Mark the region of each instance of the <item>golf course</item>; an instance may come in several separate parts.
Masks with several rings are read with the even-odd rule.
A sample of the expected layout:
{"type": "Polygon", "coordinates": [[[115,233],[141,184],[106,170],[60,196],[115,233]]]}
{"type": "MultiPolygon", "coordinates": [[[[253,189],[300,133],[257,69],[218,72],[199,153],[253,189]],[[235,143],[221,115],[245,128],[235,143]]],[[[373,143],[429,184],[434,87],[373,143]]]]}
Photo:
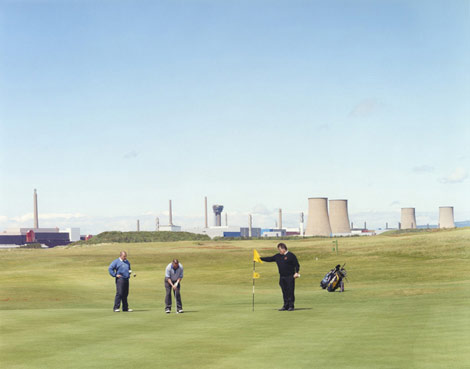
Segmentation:
{"type": "Polygon", "coordinates": [[[256,263],[256,269],[255,308],[252,312],[253,248],[263,256],[275,255],[278,240],[237,240],[88,244],[73,245],[48,249],[1,249],[2,273],[0,289],[0,365],[1,369],[150,368],[196,369],[283,368],[470,368],[470,227],[449,230],[424,230],[413,232],[392,232],[370,237],[338,238],[338,250],[332,238],[307,238],[281,241],[299,258],[301,276],[296,282],[296,310],[279,312],[282,302],[278,271],[275,263],[256,263]],[[115,281],[108,273],[108,265],[118,257],[121,250],[126,250],[133,270],[137,275],[130,280],[129,305],[133,312],[113,312],[115,281]],[[185,268],[181,291],[184,314],[175,314],[174,300],[171,315],[164,312],[164,269],[173,258],[178,258],[185,268]],[[348,274],[344,293],[323,291],[319,285],[324,275],[337,264],[345,264],[348,274]]]}

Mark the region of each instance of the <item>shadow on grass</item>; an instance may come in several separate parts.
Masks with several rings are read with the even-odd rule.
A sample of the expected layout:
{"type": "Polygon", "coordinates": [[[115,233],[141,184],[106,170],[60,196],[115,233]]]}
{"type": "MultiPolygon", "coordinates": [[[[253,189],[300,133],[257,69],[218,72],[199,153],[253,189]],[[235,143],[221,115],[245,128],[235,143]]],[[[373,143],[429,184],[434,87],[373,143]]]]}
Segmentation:
{"type": "MultiPolygon", "coordinates": [[[[295,308],[294,311],[308,310],[312,310],[312,308],[295,308]]],[[[279,311],[278,309],[274,309],[274,310],[279,311]]]]}

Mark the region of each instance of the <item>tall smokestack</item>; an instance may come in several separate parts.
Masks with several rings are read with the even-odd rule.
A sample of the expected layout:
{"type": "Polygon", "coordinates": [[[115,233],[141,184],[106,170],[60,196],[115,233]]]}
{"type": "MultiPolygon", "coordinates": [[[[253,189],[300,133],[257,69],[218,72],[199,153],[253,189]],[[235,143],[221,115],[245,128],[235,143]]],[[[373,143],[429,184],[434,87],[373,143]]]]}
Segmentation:
{"type": "Polygon", "coordinates": [[[159,231],[160,224],[159,219],[159,217],[156,217],[156,231],[159,231]]]}
{"type": "Polygon", "coordinates": [[[228,214],[226,211],[225,216],[225,226],[228,226],[228,214]]]}
{"type": "Polygon", "coordinates": [[[278,228],[281,229],[282,229],[282,210],[280,207],[279,211],[279,215],[278,228]]]}
{"type": "Polygon", "coordinates": [[[140,232],[140,220],[137,220],[137,232],[140,232]]]}
{"type": "Polygon", "coordinates": [[[38,206],[37,195],[37,191],[38,190],[34,189],[34,227],[35,229],[39,228],[38,219],[38,206]]]}
{"type": "Polygon", "coordinates": [[[444,207],[439,207],[439,228],[455,228],[454,217],[454,210],[452,206],[446,206],[444,207]]]}
{"type": "Polygon", "coordinates": [[[252,216],[253,215],[249,214],[249,237],[252,237],[252,216]]]}
{"type": "Polygon", "coordinates": [[[328,209],[327,198],[309,198],[308,201],[309,206],[308,209],[308,216],[307,225],[305,233],[306,236],[331,236],[331,230],[328,213],[328,209]]]}
{"type": "Polygon", "coordinates": [[[304,235],[304,214],[302,211],[300,214],[300,236],[303,237],[304,235]]]}
{"type": "Polygon", "coordinates": [[[208,215],[207,200],[207,196],[205,196],[205,206],[204,204],[205,208],[205,228],[208,228],[208,215]]]}
{"type": "Polygon", "coordinates": [[[173,225],[172,218],[172,200],[169,200],[169,225],[171,226],[173,225]]]}

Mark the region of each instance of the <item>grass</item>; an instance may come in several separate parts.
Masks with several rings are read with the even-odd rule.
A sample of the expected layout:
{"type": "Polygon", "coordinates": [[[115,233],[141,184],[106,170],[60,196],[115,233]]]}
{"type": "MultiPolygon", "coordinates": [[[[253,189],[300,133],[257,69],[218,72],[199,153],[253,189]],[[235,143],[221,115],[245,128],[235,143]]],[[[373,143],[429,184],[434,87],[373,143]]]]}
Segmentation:
{"type": "Polygon", "coordinates": [[[276,241],[263,240],[239,241],[191,241],[164,243],[81,245],[43,250],[30,249],[0,250],[3,271],[0,289],[0,357],[2,368],[114,368],[304,368],[470,368],[470,228],[452,230],[391,234],[383,236],[339,239],[339,255],[333,252],[332,240],[316,238],[288,241],[287,245],[300,259],[302,276],[296,283],[296,312],[277,312],[282,303],[276,266],[271,263],[256,264],[261,277],[256,282],[256,311],[251,312],[252,286],[252,249],[256,248],[262,256],[274,254],[276,241]],[[112,313],[114,281],[107,273],[107,266],[125,248],[137,277],[131,280],[129,301],[134,313],[112,313]],[[186,268],[181,290],[185,314],[164,314],[163,272],[166,265],[177,256],[186,268]],[[320,289],[319,283],[325,273],[336,264],[345,262],[349,275],[345,293],[329,293],[320,289]]]}

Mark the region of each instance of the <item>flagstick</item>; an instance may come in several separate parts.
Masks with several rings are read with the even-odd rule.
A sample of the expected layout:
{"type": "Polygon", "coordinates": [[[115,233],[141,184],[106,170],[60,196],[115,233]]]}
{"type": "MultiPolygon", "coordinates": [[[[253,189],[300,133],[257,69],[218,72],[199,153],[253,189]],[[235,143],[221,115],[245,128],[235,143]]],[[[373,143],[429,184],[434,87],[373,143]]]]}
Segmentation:
{"type": "Polygon", "coordinates": [[[253,261],[253,288],[252,305],[252,311],[254,312],[255,293],[255,277],[254,279],[255,273],[255,261],[253,261]]]}

